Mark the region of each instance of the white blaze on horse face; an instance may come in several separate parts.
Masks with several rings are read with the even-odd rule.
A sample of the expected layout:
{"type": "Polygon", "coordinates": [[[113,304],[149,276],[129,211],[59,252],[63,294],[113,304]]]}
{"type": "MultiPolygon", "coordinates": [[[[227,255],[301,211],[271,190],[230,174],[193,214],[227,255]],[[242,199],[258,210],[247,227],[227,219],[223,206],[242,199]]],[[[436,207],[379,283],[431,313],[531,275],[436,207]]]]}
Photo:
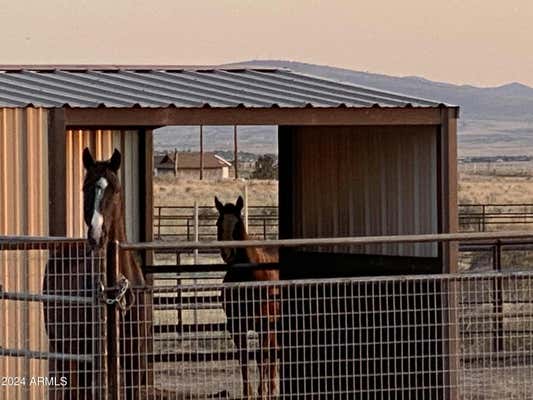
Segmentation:
{"type": "MultiPolygon", "coordinates": [[[[236,226],[238,222],[238,218],[232,214],[225,214],[223,221],[223,229],[222,240],[227,241],[235,240],[233,233],[236,226]]],[[[222,250],[224,254],[224,258],[229,259],[233,256],[234,249],[228,248],[223,248],[222,250]]]]}
{"type": "Polygon", "coordinates": [[[104,219],[103,215],[99,211],[100,204],[103,197],[104,191],[108,184],[107,180],[104,178],[100,178],[97,182],[95,186],[95,190],[94,211],[91,222],[91,236],[93,240],[97,243],[99,243],[102,234],[102,230],[104,219]]]}

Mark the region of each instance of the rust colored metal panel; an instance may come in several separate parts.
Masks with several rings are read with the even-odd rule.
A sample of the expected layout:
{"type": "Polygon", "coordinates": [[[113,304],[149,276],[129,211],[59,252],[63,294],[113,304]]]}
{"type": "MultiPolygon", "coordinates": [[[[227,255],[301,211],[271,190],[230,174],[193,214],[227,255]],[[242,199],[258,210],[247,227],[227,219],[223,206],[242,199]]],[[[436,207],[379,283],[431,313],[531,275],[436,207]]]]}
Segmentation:
{"type": "MultiPolygon", "coordinates": [[[[48,116],[50,112],[40,108],[28,108],[24,109],[0,109],[0,235],[48,235],[48,116]]],[[[23,308],[18,307],[12,302],[0,299],[0,347],[9,348],[19,348],[24,345],[42,349],[46,346],[46,337],[41,322],[41,315],[39,307],[31,305],[23,308]]],[[[0,256],[0,284],[4,290],[25,291],[39,291],[42,283],[43,265],[38,260],[42,252],[36,250],[26,257],[17,251],[12,251],[9,256],[0,256]]],[[[0,360],[0,376],[47,376],[47,365],[44,361],[23,359],[18,357],[2,356],[0,360]]],[[[45,389],[37,387],[27,388],[1,386],[0,391],[0,398],[34,399],[43,398],[45,389]]]]}

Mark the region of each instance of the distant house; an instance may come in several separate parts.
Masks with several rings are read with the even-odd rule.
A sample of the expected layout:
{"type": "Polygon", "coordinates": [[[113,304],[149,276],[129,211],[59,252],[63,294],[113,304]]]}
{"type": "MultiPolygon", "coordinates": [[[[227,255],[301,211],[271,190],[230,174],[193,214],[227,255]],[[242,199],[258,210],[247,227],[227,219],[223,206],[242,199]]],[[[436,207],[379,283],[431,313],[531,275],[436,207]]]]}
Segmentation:
{"type": "MultiPolygon", "coordinates": [[[[175,152],[154,156],[154,173],[156,176],[167,175],[174,175],[181,179],[200,179],[201,171],[200,152],[175,152]]],[[[229,174],[231,163],[219,156],[211,152],[203,152],[203,179],[210,180],[217,180],[229,178],[229,174]]]]}

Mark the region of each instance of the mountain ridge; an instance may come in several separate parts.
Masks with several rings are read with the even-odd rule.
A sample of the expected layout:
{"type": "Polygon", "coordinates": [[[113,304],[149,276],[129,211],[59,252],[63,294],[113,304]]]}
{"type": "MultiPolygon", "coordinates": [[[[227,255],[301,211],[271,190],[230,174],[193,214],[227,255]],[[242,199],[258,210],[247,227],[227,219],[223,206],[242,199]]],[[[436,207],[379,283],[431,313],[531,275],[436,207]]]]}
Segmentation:
{"type": "MultiPolygon", "coordinates": [[[[458,147],[460,156],[523,155],[533,154],[533,88],[522,83],[513,81],[502,85],[491,87],[481,87],[465,84],[460,85],[451,83],[434,81],[418,76],[392,76],[383,74],[359,71],[336,67],[283,60],[250,60],[226,64],[222,67],[251,67],[286,68],[296,72],[303,73],[391,92],[433,100],[462,107],[458,124],[458,147]]],[[[277,151],[277,144],[275,136],[275,128],[268,127],[245,128],[240,136],[246,151],[272,153],[277,151]]],[[[164,146],[156,141],[156,147],[174,148],[196,148],[198,138],[190,129],[174,128],[163,128],[164,146]],[[180,135],[170,134],[179,130],[180,135]]],[[[224,129],[213,128],[206,132],[205,138],[212,149],[222,150],[232,148],[231,135],[224,129]]]]}

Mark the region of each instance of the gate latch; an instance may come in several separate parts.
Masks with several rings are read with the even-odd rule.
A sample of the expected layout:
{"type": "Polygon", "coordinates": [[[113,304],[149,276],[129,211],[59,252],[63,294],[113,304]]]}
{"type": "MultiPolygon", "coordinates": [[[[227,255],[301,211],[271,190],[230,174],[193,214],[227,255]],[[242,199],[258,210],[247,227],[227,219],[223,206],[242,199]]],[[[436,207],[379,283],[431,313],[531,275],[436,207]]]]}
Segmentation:
{"type": "Polygon", "coordinates": [[[105,296],[104,297],[106,304],[111,305],[118,304],[122,312],[126,312],[126,300],[125,296],[127,291],[129,287],[129,282],[126,277],[122,276],[118,283],[115,287],[106,289],[109,290],[117,290],[115,297],[105,296]]]}

